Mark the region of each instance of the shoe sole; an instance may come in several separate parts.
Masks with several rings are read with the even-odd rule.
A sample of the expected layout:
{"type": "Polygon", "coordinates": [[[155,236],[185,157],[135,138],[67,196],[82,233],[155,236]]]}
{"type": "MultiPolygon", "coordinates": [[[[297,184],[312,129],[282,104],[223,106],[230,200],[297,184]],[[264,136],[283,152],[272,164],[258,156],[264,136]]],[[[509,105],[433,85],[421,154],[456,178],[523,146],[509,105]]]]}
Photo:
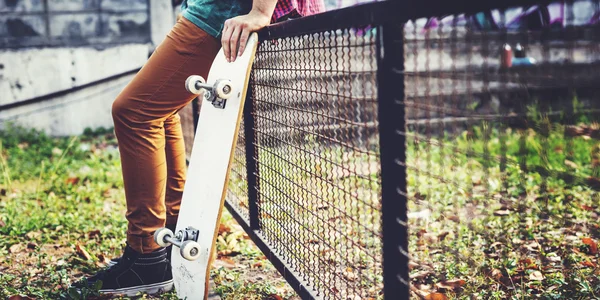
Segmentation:
{"type": "Polygon", "coordinates": [[[155,294],[161,292],[167,292],[172,290],[174,285],[173,280],[169,280],[164,282],[146,285],[117,289],[102,289],[98,291],[102,294],[108,294],[123,295],[129,297],[135,296],[139,293],[155,294]]]}

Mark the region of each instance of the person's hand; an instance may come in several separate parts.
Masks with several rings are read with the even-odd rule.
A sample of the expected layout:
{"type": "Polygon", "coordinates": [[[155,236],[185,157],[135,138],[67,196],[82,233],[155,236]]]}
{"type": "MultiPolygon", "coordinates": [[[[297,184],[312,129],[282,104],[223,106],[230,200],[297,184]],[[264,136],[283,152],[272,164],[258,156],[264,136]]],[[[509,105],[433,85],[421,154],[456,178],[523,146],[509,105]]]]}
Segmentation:
{"type": "Polygon", "coordinates": [[[225,21],[221,41],[225,56],[229,62],[233,62],[239,56],[241,56],[244,51],[250,33],[261,29],[270,24],[270,16],[253,10],[248,14],[235,17],[225,21]]]}

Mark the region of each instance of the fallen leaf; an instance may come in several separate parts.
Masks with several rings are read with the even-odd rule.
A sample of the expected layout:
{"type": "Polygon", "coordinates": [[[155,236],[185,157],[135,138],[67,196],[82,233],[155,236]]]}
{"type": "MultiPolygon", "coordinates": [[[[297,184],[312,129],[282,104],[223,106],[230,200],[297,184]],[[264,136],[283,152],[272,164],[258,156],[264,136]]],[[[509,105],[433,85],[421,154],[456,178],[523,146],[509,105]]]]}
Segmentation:
{"type": "Polygon", "coordinates": [[[450,232],[449,231],[445,231],[443,232],[438,235],[438,239],[441,241],[443,241],[450,232]]]}
{"type": "Polygon", "coordinates": [[[554,253],[549,253],[546,257],[547,260],[551,262],[561,262],[562,260],[562,258],[554,253]]]}
{"type": "Polygon", "coordinates": [[[27,248],[30,249],[35,249],[38,245],[35,243],[31,242],[27,244],[27,248]]]}
{"type": "Polygon", "coordinates": [[[460,218],[457,216],[449,216],[446,218],[452,221],[457,222],[457,223],[460,222],[460,218]]]}
{"type": "Polygon", "coordinates": [[[423,298],[426,300],[446,300],[448,299],[446,295],[445,297],[445,294],[439,293],[432,293],[427,295],[423,298]]]}
{"type": "Polygon", "coordinates": [[[466,282],[465,280],[459,279],[454,279],[456,280],[451,280],[443,281],[435,285],[441,289],[445,289],[452,290],[457,289],[464,285],[466,282]]]}
{"type": "Polygon", "coordinates": [[[39,238],[40,236],[41,238],[41,232],[37,231],[36,232],[32,231],[33,232],[28,232],[26,235],[27,238],[31,240],[34,240],[39,238]]]}
{"type": "Polygon", "coordinates": [[[220,257],[213,262],[213,266],[218,268],[219,267],[224,267],[227,269],[232,269],[236,267],[236,263],[232,259],[225,257],[220,257]]]}
{"type": "Polygon", "coordinates": [[[8,297],[8,300],[34,300],[34,298],[31,298],[27,296],[21,295],[15,295],[8,297]]]}
{"type": "Polygon", "coordinates": [[[598,253],[597,243],[593,240],[593,239],[585,237],[587,238],[582,238],[582,242],[587,245],[588,245],[590,249],[589,252],[590,254],[594,255],[598,253]]]}
{"type": "Polygon", "coordinates": [[[71,177],[66,180],[66,184],[76,185],[78,183],[80,179],[77,177],[71,177]]]}
{"type": "Polygon", "coordinates": [[[472,177],[471,175],[473,185],[480,185],[481,183],[481,175],[473,175],[472,177]]]}
{"type": "Polygon", "coordinates": [[[497,280],[501,279],[503,275],[501,270],[497,269],[493,269],[490,273],[490,276],[495,279],[497,280]]]}
{"type": "Polygon", "coordinates": [[[510,211],[505,209],[503,210],[496,210],[494,213],[495,216],[506,216],[510,214],[510,211]]]}
{"type": "Polygon", "coordinates": [[[271,300],[282,300],[282,296],[281,298],[280,296],[275,294],[272,294],[268,296],[268,299],[271,300]]]}
{"type": "Polygon", "coordinates": [[[12,253],[17,253],[22,251],[23,249],[23,247],[19,244],[15,244],[10,247],[9,248],[9,252],[12,253]]]}
{"type": "Polygon", "coordinates": [[[525,258],[520,261],[523,265],[524,264],[526,269],[536,269],[538,268],[533,259],[529,258],[525,258]]]}
{"type": "Polygon", "coordinates": [[[88,238],[91,239],[95,237],[95,236],[99,236],[101,232],[99,231],[101,230],[93,230],[89,232],[88,233],[88,238]]]}
{"type": "Polygon", "coordinates": [[[529,278],[530,280],[539,281],[543,280],[544,278],[543,274],[539,271],[533,271],[529,276],[529,278]]]}
{"type": "Polygon", "coordinates": [[[572,161],[568,160],[565,159],[564,164],[569,167],[575,169],[579,168],[578,167],[578,165],[572,161]]]}
{"type": "Polygon", "coordinates": [[[83,258],[87,260],[90,260],[91,258],[91,256],[87,251],[83,245],[77,244],[76,247],[76,253],[83,258]]]}
{"type": "Polygon", "coordinates": [[[580,204],[580,208],[587,211],[593,211],[594,209],[595,208],[587,205],[582,204],[581,206],[580,204]]]}
{"type": "Polygon", "coordinates": [[[531,241],[533,242],[524,245],[524,247],[528,249],[528,250],[533,252],[537,252],[540,247],[540,244],[535,241],[531,241]]]}
{"type": "Polygon", "coordinates": [[[433,272],[426,270],[415,273],[409,277],[413,278],[411,279],[422,279],[430,275],[434,274],[433,272]]]}
{"type": "Polygon", "coordinates": [[[219,226],[219,232],[218,232],[219,234],[228,233],[232,231],[230,226],[226,225],[228,224],[221,223],[219,226]]]}
{"type": "Polygon", "coordinates": [[[5,222],[1,219],[0,220],[0,228],[6,226],[5,222]]]}
{"type": "Polygon", "coordinates": [[[583,263],[582,261],[582,266],[586,267],[590,267],[595,268],[596,266],[596,264],[594,262],[590,261],[584,261],[583,263]]]}

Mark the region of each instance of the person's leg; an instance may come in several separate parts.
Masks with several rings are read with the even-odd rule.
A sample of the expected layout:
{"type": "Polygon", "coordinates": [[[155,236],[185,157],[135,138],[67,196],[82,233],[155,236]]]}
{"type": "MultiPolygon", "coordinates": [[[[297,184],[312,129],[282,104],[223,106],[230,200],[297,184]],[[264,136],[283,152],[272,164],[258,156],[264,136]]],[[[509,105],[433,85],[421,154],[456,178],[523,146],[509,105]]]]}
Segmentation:
{"type": "Polygon", "coordinates": [[[166,143],[167,180],[165,200],[166,208],[166,227],[174,230],[178,218],[179,212],[187,170],[186,161],[186,153],[180,118],[179,114],[174,114],[165,121],[164,125],[165,129],[166,143]]]}
{"type": "MultiPolygon", "coordinates": [[[[186,163],[186,156],[184,140],[181,125],[179,113],[176,113],[167,118],[164,122],[165,139],[166,143],[165,146],[167,173],[167,179],[165,196],[166,216],[166,222],[165,226],[174,232],[181,202],[186,175],[187,168],[186,163]]],[[[111,266],[119,262],[120,257],[111,260],[107,266],[111,266]]],[[[167,257],[170,261],[171,246],[167,247],[167,257]]]]}
{"type": "MultiPolygon", "coordinates": [[[[220,47],[220,42],[182,17],[140,71],[115,100],[112,108],[115,131],[119,145],[127,207],[126,217],[128,221],[127,244],[124,254],[115,264],[88,279],[88,284],[92,284],[101,279],[103,283],[100,292],[125,294],[132,296],[139,292],[147,292],[151,293],[172,288],[172,276],[166,250],[158,246],[153,240],[153,233],[157,229],[176,219],[177,207],[184,178],[185,160],[181,133],[176,112],[190,102],[195,96],[185,90],[185,81],[188,76],[196,74],[206,77],[214,58],[220,47]],[[170,209],[166,208],[164,197],[168,198],[170,209]]],[[[80,287],[86,284],[80,282],[74,286],[80,287]]]]}
{"type": "MultiPolygon", "coordinates": [[[[165,202],[167,183],[167,157],[179,153],[166,146],[166,135],[176,146],[181,138],[181,131],[173,130],[173,114],[191,101],[195,96],[185,90],[185,79],[194,73],[206,77],[213,59],[220,47],[220,42],[182,17],[163,44],[158,47],[147,63],[113,103],[113,115],[120,153],[127,204],[127,218],[129,222],[127,240],[129,246],[141,253],[148,253],[160,248],[153,240],[153,234],[156,229],[165,226],[167,217],[165,202]],[[177,134],[179,138],[172,139],[177,134]]],[[[178,165],[174,168],[179,170],[185,167],[185,161],[183,166],[178,165]]],[[[170,157],[177,161],[183,157],[170,157]]],[[[176,178],[177,184],[181,184],[181,179],[176,178]]],[[[184,152],[181,146],[179,154],[184,152]]],[[[172,174],[180,175],[179,171],[172,174]]]]}

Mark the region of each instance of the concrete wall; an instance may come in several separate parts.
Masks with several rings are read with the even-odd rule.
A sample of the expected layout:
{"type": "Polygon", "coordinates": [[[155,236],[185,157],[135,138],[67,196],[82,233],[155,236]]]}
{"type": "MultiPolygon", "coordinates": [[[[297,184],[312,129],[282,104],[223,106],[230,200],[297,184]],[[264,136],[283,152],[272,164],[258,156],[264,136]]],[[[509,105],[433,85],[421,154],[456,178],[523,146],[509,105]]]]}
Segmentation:
{"type": "Polygon", "coordinates": [[[118,94],[132,78],[133,74],[119,78],[70,93],[65,95],[52,98],[35,104],[17,107],[12,109],[0,111],[0,126],[10,122],[39,130],[43,130],[47,133],[55,136],[74,135],[78,135],[82,133],[85,128],[94,128],[102,127],[109,128],[113,126],[111,114],[111,106],[112,102],[118,94]]]}
{"type": "Polygon", "coordinates": [[[111,104],[132,76],[118,76],[141,68],[151,52],[165,37],[174,23],[174,12],[169,0],[48,0],[49,13],[45,15],[43,2],[39,0],[0,0],[0,129],[7,122],[14,122],[23,126],[41,129],[52,135],[80,134],[87,127],[112,127],[111,104]],[[47,97],[54,93],[60,93],[60,97],[47,97]]]}

